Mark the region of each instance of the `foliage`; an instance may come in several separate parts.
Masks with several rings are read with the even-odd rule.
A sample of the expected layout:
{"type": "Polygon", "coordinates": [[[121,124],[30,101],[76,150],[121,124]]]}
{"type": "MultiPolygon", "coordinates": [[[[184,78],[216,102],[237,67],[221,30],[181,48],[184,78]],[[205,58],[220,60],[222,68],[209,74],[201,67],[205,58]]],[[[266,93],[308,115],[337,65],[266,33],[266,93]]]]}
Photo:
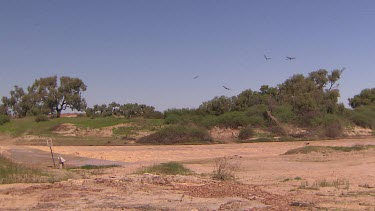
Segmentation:
{"type": "Polygon", "coordinates": [[[343,133],[344,127],[342,121],[337,116],[333,115],[326,115],[324,119],[324,124],[325,136],[326,136],[330,138],[335,138],[341,136],[343,133]]]}
{"type": "Polygon", "coordinates": [[[199,110],[210,114],[217,115],[223,114],[225,113],[233,110],[233,105],[234,98],[230,98],[223,96],[219,96],[221,97],[216,97],[209,101],[205,102],[204,102],[199,106],[199,110]]]}
{"type": "MultiPolygon", "coordinates": [[[[281,84],[275,87],[271,87],[267,85],[262,85],[259,91],[254,91],[250,89],[245,90],[236,96],[230,97],[222,96],[213,98],[212,100],[202,103],[198,110],[204,113],[220,116],[237,111],[247,111],[251,115],[250,121],[252,125],[264,126],[266,123],[264,120],[264,115],[267,111],[272,113],[280,122],[287,123],[295,123],[304,126],[315,126],[316,120],[323,117],[328,114],[342,113],[344,109],[343,105],[338,103],[339,92],[337,83],[340,78],[343,71],[336,69],[329,72],[323,69],[312,72],[306,77],[300,74],[294,75],[281,84]]],[[[323,123],[320,120],[319,124],[323,123]]]]}
{"type": "Polygon", "coordinates": [[[250,124],[250,118],[245,115],[244,116],[244,112],[240,112],[236,111],[237,112],[231,112],[225,113],[215,118],[214,125],[210,125],[212,126],[216,126],[228,128],[235,128],[235,129],[242,126],[246,126],[250,124]]]}
{"type": "Polygon", "coordinates": [[[47,120],[49,120],[47,116],[43,115],[37,115],[35,118],[35,122],[49,121],[47,120]]]}
{"type": "Polygon", "coordinates": [[[352,108],[355,108],[368,105],[375,105],[375,88],[371,88],[371,89],[363,89],[359,95],[355,95],[353,98],[349,98],[349,103],[352,108]]]}
{"type": "Polygon", "coordinates": [[[255,134],[254,130],[251,126],[247,126],[247,127],[242,128],[240,131],[238,138],[241,140],[245,140],[250,138],[254,136],[255,134]]]}
{"type": "Polygon", "coordinates": [[[10,97],[2,97],[3,108],[0,110],[5,110],[5,113],[17,117],[24,117],[27,115],[51,114],[59,117],[62,111],[68,108],[75,110],[82,111],[86,106],[85,100],[81,96],[82,92],[86,90],[86,86],[81,79],[68,77],[64,76],[60,78],[60,83],[57,82],[57,76],[50,77],[42,78],[36,80],[25,92],[22,87],[14,86],[14,90],[10,91],[10,97]]]}
{"type": "Polygon", "coordinates": [[[85,99],[81,97],[82,92],[86,91],[86,86],[81,79],[68,77],[66,76],[60,77],[60,83],[57,82],[57,76],[52,76],[35,80],[31,87],[28,88],[29,94],[37,106],[44,108],[48,108],[51,114],[57,115],[55,117],[60,117],[61,112],[67,108],[74,110],[81,111],[86,108],[86,104],[85,99]]]}
{"type": "Polygon", "coordinates": [[[130,118],[142,117],[149,118],[163,118],[163,114],[161,112],[155,111],[155,108],[151,106],[148,106],[144,104],[130,103],[121,105],[115,102],[113,102],[107,105],[105,104],[99,105],[95,105],[91,108],[87,108],[85,111],[87,116],[90,117],[102,117],[117,116],[121,116],[129,119],[130,118]]]}
{"type": "Polygon", "coordinates": [[[23,117],[27,115],[27,114],[31,109],[33,105],[33,103],[30,98],[30,96],[26,94],[22,87],[14,86],[14,90],[10,90],[10,97],[2,97],[2,104],[3,102],[2,109],[2,113],[5,114],[11,115],[17,117],[23,117]]]}
{"type": "Polygon", "coordinates": [[[373,105],[371,106],[361,106],[354,109],[350,114],[350,118],[356,125],[367,128],[375,129],[375,106],[373,105]]]}
{"type": "Polygon", "coordinates": [[[253,126],[263,126],[267,123],[266,122],[265,118],[267,109],[266,105],[256,105],[251,107],[250,107],[245,111],[245,115],[249,118],[249,124],[253,126]]]}
{"type": "Polygon", "coordinates": [[[181,125],[172,125],[174,126],[169,126],[162,129],[156,132],[145,137],[140,138],[137,143],[146,144],[194,144],[211,143],[212,139],[207,130],[206,129],[193,126],[181,125]]]}
{"type": "Polygon", "coordinates": [[[144,168],[138,171],[137,173],[142,174],[148,173],[162,175],[188,175],[194,173],[189,169],[188,169],[181,164],[176,162],[169,162],[167,163],[163,163],[156,165],[156,164],[152,166],[144,168]]]}
{"type": "Polygon", "coordinates": [[[0,115],[0,125],[2,125],[8,122],[10,122],[10,118],[6,115],[0,115]]]}
{"type": "Polygon", "coordinates": [[[295,113],[293,111],[293,107],[290,105],[289,105],[285,104],[287,105],[282,105],[278,106],[274,109],[272,113],[275,118],[279,121],[283,123],[292,123],[296,121],[297,117],[295,113]]]}

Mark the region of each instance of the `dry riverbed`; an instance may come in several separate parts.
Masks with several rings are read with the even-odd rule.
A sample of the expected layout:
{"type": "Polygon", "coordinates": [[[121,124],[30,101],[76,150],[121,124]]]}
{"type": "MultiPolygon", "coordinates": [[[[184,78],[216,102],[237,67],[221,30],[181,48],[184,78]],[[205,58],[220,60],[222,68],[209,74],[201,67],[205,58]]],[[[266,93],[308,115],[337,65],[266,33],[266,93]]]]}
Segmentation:
{"type": "MultiPolygon", "coordinates": [[[[50,184],[22,184],[0,185],[0,209],[39,210],[106,210],[110,209],[127,210],[281,210],[321,209],[375,210],[375,149],[370,149],[361,151],[341,152],[315,152],[307,154],[283,155],[288,150],[306,146],[336,146],[375,145],[375,138],[353,139],[297,142],[207,145],[153,146],[141,146],[65,147],[54,146],[54,152],[70,158],[69,162],[75,163],[75,159],[94,159],[98,162],[107,161],[122,163],[122,167],[76,172],[82,176],[76,179],[50,184]],[[196,173],[195,175],[181,176],[136,175],[132,173],[140,167],[168,161],[179,161],[196,173]],[[210,175],[215,169],[215,160],[219,157],[226,157],[238,166],[235,172],[236,179],[232,181],[219,182],[211,179],[210,175]]],[[[28,149],[35,153],[49,153],[49,148],[42,146],[17,146],[10,144],[0,146],[0,152],[9,153],[12,149],[14,153],[28,149]]]]}

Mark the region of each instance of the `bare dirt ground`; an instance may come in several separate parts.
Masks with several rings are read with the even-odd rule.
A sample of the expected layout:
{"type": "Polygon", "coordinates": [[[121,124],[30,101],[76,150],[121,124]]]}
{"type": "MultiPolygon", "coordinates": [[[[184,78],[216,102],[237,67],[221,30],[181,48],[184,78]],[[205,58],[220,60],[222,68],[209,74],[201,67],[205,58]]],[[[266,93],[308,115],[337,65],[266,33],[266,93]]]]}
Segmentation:
{"type": "MultiPolygon", "coordinates": [[[[81,158],[114,161],[123,163],[122,167],[101,170],[85,171],[77,171],[81,178],[50,184],[22,184],[0,185],[0,210],[118,210],[321,210],[375,210],[375,149],[362,151],[319,153],[288,155],[282,155],[290,149],[306,146],[307,142],[274,142],[270,143],[203,145],[157,146],[143,146],[61,147],[55,146],[53,151],[69,158],[69,163],[81,158]],[[169,161],[178,161],[194,171],[197,175],[183,176],[161,176],[148,174],[140,175],[132,174],[138,167],[169,161]],[[209,175],[215,168],[214,160],[218,157],[226,157],[239,166],[235,172],[236,180],[223,182],[212,180],[209,175]]],[[[352,146],[357,144],[368,145],[375,145],[375,137],[368,138],[316,141],[310,141],[308,146],[352,146]]],[[[0,137],[0,152],[17,154],[17,149],[39,154],[49,153],[49,148],[42,146],[14,146],[11,141],[0,137]]]]}

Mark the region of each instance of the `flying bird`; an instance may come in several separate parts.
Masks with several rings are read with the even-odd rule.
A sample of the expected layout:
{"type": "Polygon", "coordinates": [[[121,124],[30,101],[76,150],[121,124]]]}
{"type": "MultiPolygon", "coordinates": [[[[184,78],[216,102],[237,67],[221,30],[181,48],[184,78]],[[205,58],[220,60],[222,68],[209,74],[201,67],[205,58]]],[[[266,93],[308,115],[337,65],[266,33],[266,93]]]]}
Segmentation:
{"type": "Polygon", "coordinates": [[[264,57],[266,60],[270,60],[271,58],[266,56],[265,54],[264,57]]]}
{"type": "Polygon", "coordinates": [[[200,76],[198,75],[193,78],[194,79],[196,79],[200,76]]]}
{"type": "Polygon", "coordinates": [[[288,57],[287,55],[286,59],[291,61],[292,60],[297,58],[294,57],[288,57]]]}
{"type": "Polygon", "coordinates": [[[225,88],[227,90],[231,90],[231,89],[225,86],[222,87],[225,88]]]}

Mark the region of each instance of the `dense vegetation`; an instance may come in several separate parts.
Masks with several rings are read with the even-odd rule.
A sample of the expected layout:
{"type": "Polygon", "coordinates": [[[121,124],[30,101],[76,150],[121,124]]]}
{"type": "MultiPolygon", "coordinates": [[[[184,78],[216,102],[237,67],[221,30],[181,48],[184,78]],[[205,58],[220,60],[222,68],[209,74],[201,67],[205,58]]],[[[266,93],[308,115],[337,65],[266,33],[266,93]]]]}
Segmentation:
{"type": "Polygon", "coordinates": [[[141,117],[159,119],[159,118],[163,118],[163,114],[159,111],[155,111],[155,108],[152,106],[148,106],[144,104],[130,103],[121,105],[115,102],[113,102],[107,105],[105,104],[99,105],[94,105],[91,109],[90,107],[85,110],[87,116],[92,118],[97,117],[102,117],[115,116],[129,118],[141,117]]]}
{"type": "MultiPolygon", "coordinates": [[[[116,123],[129,122],[136,118],[137,122],[141,119],[158,120],[157,124],[163,126],[154,133],[138,140],[139,143],[150,144],[212,143],[212,139],[208,131],[214,127],[236,129],[240,130],[238,139],[247,140],[257,135],[256,128],[264,130],[271,134],[267,138],[274,136],[287,137],[287,136],[300,137],[313,136],[334,138],[342,136],[346,127],[356,125],[367,128],[375,129],[375,88],[362,90],[361,93],[349,99],[349,104],[353,109],[346,108],[342,103],[338,103],[339,92],[338,83],[343,71],[338,69],[330,71],[320,69],[305,76],[301,74],[294,75],[275,87],[264,85],[257,91],[247,89],[235,96],[218,96],[201,104],[197,109],[170,109],[163,112],[156,111],[154,107],[142,104],[130,103],[121,105],[115,102],[87,107],[85,99],[81,97],[81,93],[87,89],[85,85],[79,78],[61,77],[58,84],[56,76],[38,79],[25,91],[16,85],[10,93],[10,97],[3,97],[0,107],[0,124],[10,125],[0,127],[0,131],[7,131],[18,135],[26,131],[30,131],[30,122],[23,126],[22,121],[17,121],[18,126],[11,126],[13,121],[9,122],[9,117],[17,117],[34,116],[35,129],[42,128],[43,133],[48,134],[47,125],[55,125],[65,121],[44,122],[50,119],[45,115],[52,117],[59,117],[62,110],[69,108],[80,111],[85,111],[87,118],[80,120],[70,120],[75,124],[98,124],[97,128],[103,126],[103,121],[111,120],[110,126],[116,123]],[[301,134],[291,134],[289,128],[302,128],[308,132],[301,134]]],[[[131,135],[133,128],[119,128],[113,131],[115,135],[131,135]]]]}
{"type": "Polygon", "coordinates": [[[53,76],[51,77],[41,78],[36,80],[32,85],[28,87],[26,92],[22,87],[14,86],[14,90],[10,91],[10,97],[1,97],[2,105],[0,105],[0,114],[3,114],[18,117],[24,117],[28,115],[34,115],[49,114],[58,117],[60,117],[61,112],[67,108],[71,108],[73,110],[82,111],[86,106],[85,99],[81,97],[82,92],[86,91],[86,86],[80,78],[61,77],[58,84],[57,76],[53,76]]]}

